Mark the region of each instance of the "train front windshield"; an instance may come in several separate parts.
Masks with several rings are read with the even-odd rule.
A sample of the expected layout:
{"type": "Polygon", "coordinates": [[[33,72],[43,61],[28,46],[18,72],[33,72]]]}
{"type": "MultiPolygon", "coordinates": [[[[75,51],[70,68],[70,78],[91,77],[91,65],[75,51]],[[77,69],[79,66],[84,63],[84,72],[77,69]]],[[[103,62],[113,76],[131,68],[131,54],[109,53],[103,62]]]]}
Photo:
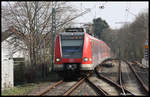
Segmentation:
{"type": "Polygon", "coordinates": [[[62,53],[62,57],[65,58],[81,58],[82,57],[83,45],[83,36],[62,36],[61,41],[62,53]]]}

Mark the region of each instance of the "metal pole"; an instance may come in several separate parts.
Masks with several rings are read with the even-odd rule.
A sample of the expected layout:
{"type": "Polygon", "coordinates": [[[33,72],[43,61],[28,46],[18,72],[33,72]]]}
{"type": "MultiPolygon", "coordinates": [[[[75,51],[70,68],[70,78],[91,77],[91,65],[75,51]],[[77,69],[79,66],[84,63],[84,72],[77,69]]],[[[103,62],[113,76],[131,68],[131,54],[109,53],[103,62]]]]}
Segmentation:
{"type": "Polygon", "coordinates": [[[56,31],[56,12],[54,7],[52,5],[52,35],[51,39],[52,39],[51,43],[52,43],[51,53],[52,59],[51,57],[52,61],[51,59],[52,70],[53,72],[54,62],[54,42],[56,31]]]}

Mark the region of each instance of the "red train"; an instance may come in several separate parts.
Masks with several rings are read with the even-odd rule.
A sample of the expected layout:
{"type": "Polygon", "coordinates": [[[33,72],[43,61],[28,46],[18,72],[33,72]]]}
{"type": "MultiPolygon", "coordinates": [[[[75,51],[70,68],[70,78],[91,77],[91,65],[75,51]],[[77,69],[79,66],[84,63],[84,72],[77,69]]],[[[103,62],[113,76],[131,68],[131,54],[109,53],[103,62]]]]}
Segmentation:
{"type": "Polygon", "coordinates": [[[69,72],[66,71],[77,71],[78,73],[82,71],[87,71],[92,70],[103,61],[111,57],[110,50],[110,48],[101,40],[99,40],[88,34],[87,34],[83,28],[69,28],[64,31],[66,32],[60,33],[58,34],[55,39],[55,44],[54,61],[54,67],[53,69],[59,73],[60,75],[67,76],[65,75],[69,72]]]}

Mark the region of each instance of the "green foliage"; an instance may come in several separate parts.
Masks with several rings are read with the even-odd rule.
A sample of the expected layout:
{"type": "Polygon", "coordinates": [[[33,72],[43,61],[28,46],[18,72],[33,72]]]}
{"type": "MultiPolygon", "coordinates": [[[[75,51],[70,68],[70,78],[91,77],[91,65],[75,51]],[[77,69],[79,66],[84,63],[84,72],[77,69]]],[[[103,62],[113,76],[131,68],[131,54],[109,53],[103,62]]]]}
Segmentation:
{"type": "Polygon", "coordinates": [[[101,36],[101,32],[102,33],[104,29],[109,28],[109,26],[106,21],[101,19],[102,18],[98,18],[93,20],[93,24],[94,30],[93,28],[94,32],[93,30],[95,36],[99,38],[100,40],[101,36]]]}

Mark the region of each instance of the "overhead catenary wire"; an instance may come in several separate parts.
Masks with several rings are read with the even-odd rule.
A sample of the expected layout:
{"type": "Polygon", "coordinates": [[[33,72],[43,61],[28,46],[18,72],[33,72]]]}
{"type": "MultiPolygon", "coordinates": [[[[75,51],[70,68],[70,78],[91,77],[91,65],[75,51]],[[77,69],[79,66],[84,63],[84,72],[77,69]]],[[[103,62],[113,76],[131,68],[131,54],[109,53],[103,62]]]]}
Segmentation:
{"type": "Polygon", "coordinates": [[[128,21],[128,12],[126,10],[129,9],[129,5],[127,1],[126,5],[125,12],[125,21],[128,21]]]}
{"type": "MultiPolygon", "coordinates": [[[[83,3],[81,1],[80,5],[80,9],[81,11],[85,10],[89,10],[88,13],[92,13],[92,14],[95,20],[96,16],[97,18],[97,14],[96,10],[94,10],[95,9],[98,7],[96,6],[101,4],[97,3],[95,4],[90,8],[85,8],[83,3]],[[94,13],[93,14],[93,10],[96,12],[94,13]]],[[[108,3],[106,2],[101,5],[101,6],[104,6],[108,3]]],[[[82,24],[87,24],[85,23],[76,23],[81,25],[82,24]]],[[[88,19],[84,18],[86,22],[86,20],[88,19]]],[[[102,9],[103,9],[103,8],[102,7],[102,9]]],[[[84,17],[84,16],[83,15],[83,17],[84,17]]]]}
{"type": "Polygon", "coordinates": [[[129,23],[128,20],[129,15],[127,11],[126,10],[131,8],[129,7],[131,7],[129,2],[127,2],[125,7],[124,16],[124,21],[118,22],[114,22],[117,24],[128,24],[129,23]]]}
{"type": "MultiPolygon", "coordinates": [[[[83,11],[83,10],[87,13],[91,12],[94,17],[93,11],[92,13],[92,10],[96,8],[97,7],[95,7],[97,3],[95,4],[93,4],[95,5],[90,8],[85,8],[83,3],[81,1],[80,5],[80,9],[82,13],[83,11]]],[[[83,13],[82,17],[84,17],[84,20],[87,21],[86,16],[85,18],[83,13]]],[[[88,24],[86,23],[74,23],[76,24],[80,24],[81,27],[81,24],[88,24]]]]}
{"type": "Polygon", "coordinates": [[[138,16],[136,15],[130,11],[128,10],[130,9],[126,9],[127,12],[135,16],[136,17],[138,16]]]}
{"type": "MultiPolygon", "coordinates": [[[[126,10],[130,10],[130,6],[131,7],[129,2],[126,3],[125,13],[125,24],[128,24],[129,23],[128,20],[129,15],[127,11],[126,10]]],[[[126,26],[129,27],[129,25],[126,26]]]]}

